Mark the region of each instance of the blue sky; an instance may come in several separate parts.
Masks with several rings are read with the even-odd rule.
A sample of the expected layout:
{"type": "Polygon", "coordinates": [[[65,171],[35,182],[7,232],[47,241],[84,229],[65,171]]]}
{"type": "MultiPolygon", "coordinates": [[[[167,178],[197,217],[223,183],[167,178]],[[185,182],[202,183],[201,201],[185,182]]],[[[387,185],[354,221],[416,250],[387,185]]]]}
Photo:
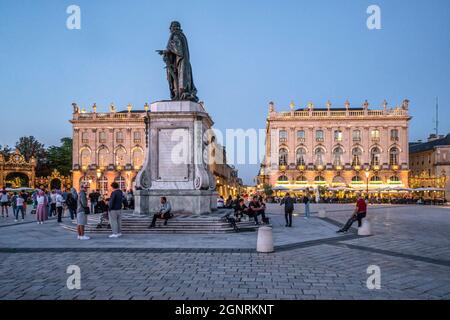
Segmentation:
{"type": "MultiPolygon", "coordinates": [[[[58,144],[60,137],[71,135],[71,103],[76,102],[83,107],[90,107],[95,101],[102,112],[112,102],[123,109],[129,103],[141,107],[146,102],[167,99],[169,95],[162,62],[154,50],[165,48],[170,21],[179,20],[189,40],[194,77],[200,99],[205,102],[217,128],[264,128],[268,101],[274,100],[278,108],[287,108],[290,101],[303,106],[310,100],[322,107],[329,98],[338,107],[347,99],[357,107],[367,98],[373,107],[386,99],[391,105],[398,104],[405,98],[409,98],[412,117],[410,140],[424,139],[433,129],[435,97],[440,96],[440,133],[450,133],[450,1],[358,0],[300,1],[236,0],[218,1],[210,0],[174,1],[70,0],[0,0],[0,109],[2,117],[0,128],[0,144],[14,144],[21,135],[34,135],[47,145],[58,144]],[[373,3],[381,7],[382,30],[370,30],[366,28],[367,7],[373,3]],[[66,25],[66,8],[72,4],[81,6],[81,30],[67,30],[66,25]]],[[[257,172],[257,166],[237,166],[245,182],[250,183],[257,172]]]]}

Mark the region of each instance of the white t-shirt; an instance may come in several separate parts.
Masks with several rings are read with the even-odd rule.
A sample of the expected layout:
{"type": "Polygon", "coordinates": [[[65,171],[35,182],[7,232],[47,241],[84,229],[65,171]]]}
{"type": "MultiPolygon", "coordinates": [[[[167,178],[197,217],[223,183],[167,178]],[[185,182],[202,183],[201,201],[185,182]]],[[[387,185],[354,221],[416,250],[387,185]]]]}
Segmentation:
{"type": "Polygon", "coordinates": [[[52,204],[57,202],[56,201],[57,194],[53,193],[50,195],[51,201],[52,204]]]}
{"type": "Polygon", "coordinates": [[[1,193],[0,203],[1,202],[8,202],[8,194],[5,194],[1,193]]]}
{"type": "Polygon", "coordinates": [[[16,201],[16,205],[19,206],[23,206],[24,202],[24,199],[21,197],[17,197],[16,201]]]}
{"type": "Polygon", "coordinates": [[[38,206],[40,204],[44,204],[45,202],[45,197],[47,196],[43,195],[45,196],[37,196],[37,202],[38,206]]]}
{"type": "MultiPolygon", "coordinates": [[[[63,202],[64,200],[62,196],[63,195],[57,194],[55,198],[56,203],[56,207],[62,207],[63,202]]],[[[53,202],[53,199],[52,200],[53,202]]]]}

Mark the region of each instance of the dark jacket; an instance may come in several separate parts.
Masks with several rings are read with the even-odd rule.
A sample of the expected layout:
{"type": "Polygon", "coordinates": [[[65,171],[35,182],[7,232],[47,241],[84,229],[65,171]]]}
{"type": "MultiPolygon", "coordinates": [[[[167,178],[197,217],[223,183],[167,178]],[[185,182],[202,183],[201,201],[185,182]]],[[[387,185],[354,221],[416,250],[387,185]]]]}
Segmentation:
{"type": "Polygon", "coordinates": [[[123,194],[121,190],[117,189],[112,192],[109,201],[109,209],[112,210],[120,210],[122,209],[123,199],[123,194]]]}
{"type": "Polygon", "coordinates": [[[290,197],[287,197],[283,198],[280,204],[281,205],[285,204],[285,212],[292,212],[294,209],[294,202],[295,202],[293,198],[289,196],[290,197]]]}

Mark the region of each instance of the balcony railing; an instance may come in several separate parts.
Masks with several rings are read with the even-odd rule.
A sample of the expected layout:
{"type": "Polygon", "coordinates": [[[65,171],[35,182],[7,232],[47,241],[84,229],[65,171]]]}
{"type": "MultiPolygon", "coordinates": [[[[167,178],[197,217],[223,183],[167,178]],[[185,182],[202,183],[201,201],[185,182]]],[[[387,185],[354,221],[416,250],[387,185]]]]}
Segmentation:
{"type": "Polygon", "coordinates": [[[324,142],[324,138],[316,137],[316,142],[324,142]]]}
{"type": "Polygon", "coordinates": [[[307,139],[298,137],[297,140],[298,143],[302,143],[306,141],[306,140],[307,139]]]}

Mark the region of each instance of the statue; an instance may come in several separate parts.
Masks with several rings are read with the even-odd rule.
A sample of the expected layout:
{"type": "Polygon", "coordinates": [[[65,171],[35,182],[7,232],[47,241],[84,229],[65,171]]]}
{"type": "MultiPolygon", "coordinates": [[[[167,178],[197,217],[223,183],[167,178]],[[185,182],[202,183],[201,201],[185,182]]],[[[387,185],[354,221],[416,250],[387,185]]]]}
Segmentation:
{"type": "Polygon", "coordinates": [[[166,64],[167,75],[171,96],[171,100],[187,100],[195,102],[198,102],[197,91],[195,87],[192,74],[192,70],[190,62],[189,51],[187,39],[182,31],[180,23],[176,21],[173,21],[170,26],[170,30],[171,34],[167,45],[166,50],[157,50],[157,53],[163,56],[163,59],[166,64]]]}

